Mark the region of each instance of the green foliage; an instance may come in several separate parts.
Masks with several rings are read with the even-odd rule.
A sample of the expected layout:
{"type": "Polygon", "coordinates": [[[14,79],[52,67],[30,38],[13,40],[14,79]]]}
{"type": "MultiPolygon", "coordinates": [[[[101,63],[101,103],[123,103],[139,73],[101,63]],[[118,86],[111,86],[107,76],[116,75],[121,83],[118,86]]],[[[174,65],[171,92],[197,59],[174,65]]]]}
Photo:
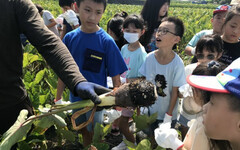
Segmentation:
{"type": "Polygon", "coordinates": [[[134,119],[134,122],[136,122],[136,126],[137,130],[136,132],[140,131],[149,127],[152,123],[156,121],[158,114],[157,112],[149,116],[147,115],[142,115],[136,116],[132,119],[134,119]]]}

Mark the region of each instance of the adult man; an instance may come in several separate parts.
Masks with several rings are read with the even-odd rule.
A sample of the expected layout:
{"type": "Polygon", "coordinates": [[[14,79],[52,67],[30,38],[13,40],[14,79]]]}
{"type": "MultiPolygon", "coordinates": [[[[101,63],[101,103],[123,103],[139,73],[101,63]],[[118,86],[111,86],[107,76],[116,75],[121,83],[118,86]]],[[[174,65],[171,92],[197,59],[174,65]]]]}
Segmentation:
{"type": "Polygon", "coordinates": [[[38,13],[37,9],[31,1],[32,0],[0,0],[0,22],[1,20],[0,29],[0,45],[1,49],[0,70],[1,70],[0,77],[0,120],[5,120],[1,123],[0,134],[3,134],[15,121],[19,113],[23,109],[28,109],[29,113],[32,114],[32,108],[26,91],[22,82],[22,68],[23,52],[20,40],[20,33],[23,33],[28,39],[38,50],[43,56],[51,67],[74,94],[79,96],[82,98],[90,98],[97,104],[101,102],[97,95],[109,91],[106,88],[92,83],[86,82],[86,79],[81,74],[77,66],[66,47],[56,35],[49,30],[48,30],[43,21],[38,13]]]}

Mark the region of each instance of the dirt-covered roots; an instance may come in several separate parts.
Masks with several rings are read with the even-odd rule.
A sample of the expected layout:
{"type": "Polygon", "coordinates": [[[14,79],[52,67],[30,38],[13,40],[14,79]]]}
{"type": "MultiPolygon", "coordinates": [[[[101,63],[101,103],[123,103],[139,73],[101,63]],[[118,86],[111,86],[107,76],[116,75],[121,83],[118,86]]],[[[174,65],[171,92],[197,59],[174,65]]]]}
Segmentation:
{"type": "Polygon", "coordinates": [[[127,107],[132,106],[130,107],[143,106],[149,106],[153,104],[157,98],[157,95],[155,86],[151,82],[144,80],[137,80],[131,83],[127,83],[123,85],[117,90],[115,95],[116,97],[116,105],[118,106],[127,107]]]}

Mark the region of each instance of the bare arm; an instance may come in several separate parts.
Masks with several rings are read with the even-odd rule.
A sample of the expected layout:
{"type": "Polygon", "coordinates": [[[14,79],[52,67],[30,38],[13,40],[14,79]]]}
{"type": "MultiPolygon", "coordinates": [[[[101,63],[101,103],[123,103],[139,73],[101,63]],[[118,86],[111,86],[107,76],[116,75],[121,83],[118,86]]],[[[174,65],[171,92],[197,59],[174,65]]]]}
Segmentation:
{"type": "Polygon", "coordinates": [[[194,55],[191,53],[191,52],[193,48],[194,47],[188,46],[185,48],[185,54],[189,55],[190,56],[194,55]]]}
{"type": "Polygon", "coordinates": [[[172,115],[172,113],[176,104],[178,95],[178,87],[173,87],[171,95],[170,104],[168,110],[167,114],[168,113],[170,115],[172,115]]]}
{"type": "Polygon", "coordinates": [[[113,84],[113,88],[118,87],[121,85],[120,74],[119,75],[113,76],[112,79],[113,84]]]}
{"type": "Polygon", "coordinates": [[[65,88],[65,84],[63,82],[59,77],[58,79],[57,89],[56,100],[57,100],[61,99],[63,92],[65,88]]]}
{"type": "Polygon", "coordinates": [[[49,19],[51,20],[48,20],[52,22],[48,25],[46,26],[49,28],[50,28],[56,25],[57,24],[55,20],[56,19],[49,19]]]}
{"type": "Polygon", "coordinates": [[[63,25],[62,33],[61,34],[60,39],[62,40],[64,37],[66,33],[66,25],[63,25]]]}

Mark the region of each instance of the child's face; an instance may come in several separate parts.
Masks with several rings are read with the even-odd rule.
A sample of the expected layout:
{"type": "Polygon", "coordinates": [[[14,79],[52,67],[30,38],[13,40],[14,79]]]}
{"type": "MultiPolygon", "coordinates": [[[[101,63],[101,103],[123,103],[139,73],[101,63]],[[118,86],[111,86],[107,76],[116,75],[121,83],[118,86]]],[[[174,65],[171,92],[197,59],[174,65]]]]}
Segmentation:
{"type": "Polygon", "coordinates": [[[138,33],[140,39],[140,37],[143,33],[143,30],[141,29],[136,28],[136,26],[132,23],[130,23],[127,28],[125,28],[124,27],[123,32],[134,33],[138,33]]]}
{"type": "Polygon", "coordinates": [[[202,53],[198,53],[197,51],[196,56],[196,57],[199,63],[203,63],[212,61],[213,60],[217,61],[218,58],[220,58],[221,54],[219,54],[215,51],[216,52],[211,52],[209,51],[205,48],[204,48],[202,53]]]}
{"type": "Polygon", "coordinates": [[[239,41],[240,33],[240,16],[236,15],[238,16],[235,15],[235,16],[225,24],[223,32],[223,40],[230,43],[235,43],[239,41]]]}
{"type": "Polygon", "coordinates": [[[233,137],[233,134],[236,133],[238,126],[239,119],[240,115],[239,112],[235,112],[231,111],[228,100],[228,98],[227,94],[217,93],[213,93],[211,97],[209,102],[205,105],[204,106],[203,110],[204,110],[203,118],[203,122],[207,136],[210,138],[218,140],[230,140],[229,138],[233,137]]]}
{"type": "Polygon", "coordinates": [[[164,2],[164,5],[160,8],[159,13],[159,20],[158,21],[162,20],[161,19],[161,17],[165,16],[165,15],[167,12],[169,8],[169,5],[167,1],[165,4],[164,2]]]}
{"type": "Polygon", "coordinates": [[[211,20],[214,33],[221,35],[222,33],[222,26],[224,22],[224,19],[226,15],[226,12],[222,12],[215,14],[213,18],[211,20]]]}
{"type": "Polygon", "coordinates": [[[158,48],[162,48],[166,47],[168,48],[172,48],[173,46],[174,45],[180,41],[180,37],[175,35],[176,34],[175,31],[175,24],[171,22],[165,21],[161,23],[156,33],[156,45],[158,48]]]}
{"type": "Polygon", "coordinates": [[[79,11],[79,15],[81,22],[81,29],[85,32],[90,32],[88,33],[95,32],[96,32],[98,28],[97,24],[98,24],[103,14],[104,10],[104,4],[102,3],[97,3],[91,0],[85,0],[80,3],[79,11]]]}

